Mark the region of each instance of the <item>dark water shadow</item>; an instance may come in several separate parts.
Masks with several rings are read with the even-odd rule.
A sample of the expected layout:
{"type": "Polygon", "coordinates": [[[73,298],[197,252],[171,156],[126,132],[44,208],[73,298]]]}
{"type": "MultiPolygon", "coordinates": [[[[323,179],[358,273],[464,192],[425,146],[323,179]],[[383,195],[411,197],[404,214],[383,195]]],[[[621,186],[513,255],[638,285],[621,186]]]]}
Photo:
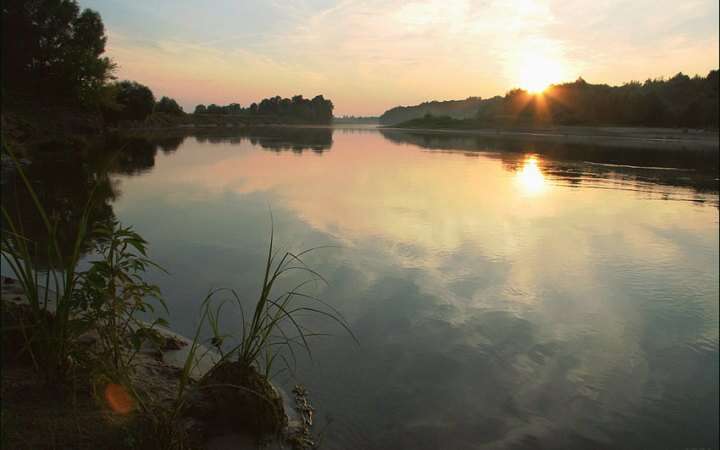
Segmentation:
{"type": "Polygon", "coordinates": [[[613,176],[629,181],[677,187],[690,188],[700,193],[718,193],[718,174],[719,154],[717,150],[708,150],[626,147],[589,143],[579,143],[553,142],[525,137],[502,137],[473,135],[426,133],[421,132],[380,129],[380,133],[387,139],[395,143],[410,144],[423,148],[440,151],[460,152],[469,157],[482,153],[486,156],[500,159],[507,170],[515,171],[528,153],[541,156],[543,163],[543,173],[559,181],[563,181],[572,186],[585,186],[594,179],[606,179],[613,176]]]}
{"type": "Polygon", "coordinates": [[[311,151],[317,154],[321,154],[331,149],[333,142],[332,136],[333,132],[332,128],[326,127],[256,127],[236,128],[228,130],[198,129],[188,133],[196,138],[198,142],[239,144],[248,140],[251,144],[259,146],[263,149],[278,152],[291,151],[295,153],[302,153],[306,151],[311,151]]]}

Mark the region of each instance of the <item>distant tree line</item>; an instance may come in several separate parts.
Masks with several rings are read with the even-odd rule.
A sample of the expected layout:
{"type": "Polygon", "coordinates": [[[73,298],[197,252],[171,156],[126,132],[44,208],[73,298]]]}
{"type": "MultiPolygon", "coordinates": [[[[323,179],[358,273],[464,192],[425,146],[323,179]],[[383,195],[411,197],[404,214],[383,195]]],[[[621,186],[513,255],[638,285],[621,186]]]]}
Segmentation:
{"type": "Polygon", "coordinates": [[[469,97],[464,100],[436,101],[425,102],[414,106],[400,106],[392,108],[384,112],[379,118],[380,123],[385,124],[395,124],[424,116],[428,114],[435,116],[446,116],[458,119],[470,118],[475,116],[483,101],[480,97],[469,97]]]}
{"type": "Polygon", "coordinates": [[[416,106],[391,108],[380,117],[381,123],[392,124],[422,119],[439,126],[458,126],[458,119],[462,119],[464,126],[530,125],[534,124],[643,126],[701,128],[718,128],[718,89],[719,85],[718,70],[712,70],[706,77],[699,76],[689,77],[681,72],[669,79],[650,79],[642,83],[633,81],[619,86],[591,84],[580,78],[574,82],[552,85],[541,94],[534,94],[521,89],[512,89],[504,97],[498,96],[487,99],[472,97],[465,100],[444,102],[427,102],[416,106]],[[474,114],[467,114],[472,109],[474,114]]]}
{"type": "Polygon", "coordinates": [[[719,85],[718,70],[713,70],[706,77],[696,76],[692,78],[680,72],[671,78],[626,83],[620,86],[612,86],[588,83],[581,78],[574,82],[553,85],[544,91],[543,95],[534,95],[519,89],[508,92],[504,98],[478,110],[478,118],[491,121],[499,119],[567,125],[609,125],[708,128],[718,128],[718,91],[719,85]]]}
{"type": "Polygon", "coordinates": [[[311,99],[304,98],[301,94],[289,98],[283,98],[279,96],[264,99],[257,103],[253,103],[245,108],[236,102],[223,106],[212,104],[206,106],[202,104],[196,106],[193,114],[236,115],[275,117],[284,121],[308,123],[328,123],[332,121],[334,107],[332,101],[325,99],[322,95],[318,95],[311,99]]]}

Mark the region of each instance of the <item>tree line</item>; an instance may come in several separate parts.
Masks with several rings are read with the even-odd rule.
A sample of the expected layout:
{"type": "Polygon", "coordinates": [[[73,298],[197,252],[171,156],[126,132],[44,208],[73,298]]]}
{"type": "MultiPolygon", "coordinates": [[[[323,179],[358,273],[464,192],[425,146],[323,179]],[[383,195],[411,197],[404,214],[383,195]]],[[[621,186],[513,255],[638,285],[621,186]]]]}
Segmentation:
{"type": "Polygon", "coordinates": [[[504,95],[485,99],[471,97],[465,100],[444,102],[427,102],[416,106],[391,108],[380,117],[381,123],[394,124],[414,120],[441,122],[443,126],[459,125],[457,118],[462,120],[462,126],[471,127],[516,125],[587,125],[644,126],[718,129],[718,70],[712,70],[705,76],[690,76],[680,73],[668,79],[649,79],[642,83],[635,81],[616,86],[589,83],[581,78],[573,82],[552,85],[540,94],[534,94],[522,89],[513,89],[504,95]]]}
{"type": "Polygon", "coordinates": [[[328,123],[332,121],[334,107],[332,101],[325,99],[322,95],[318,95],[309,100],[301,95],[296,95],[291,98],[283,98],[279,96],[264,99],[257,103],[253,103],[245,108],[236,102],[223,106],[212,104],[206,106],[202,104],[196,106],[193,114],[234,115],[259,116],[267,116],[281,118],[287,121],[293,121],[309,123],[328,123]]]}
{"type": "Polygon", "coordinates": [[[446,116],[457,119],[463,119],[470,118],[475,116],[483,101],[482,97],[469,97],[463,100],[435,101],[424,102],[418,105],[412,106],[398,106],[385,111],[379,118],[380,123],[385,124],[395,124],[417,118],[429,114],[435,116],[446,116]]]}
{"type": "Polygon", "coordinates": [[[680,72],[669,79],[649,79],[643,83],[631,82],[618,86],[610,86],[603,84],[591,84],[580,78],[574,82],[552,85],[540,95],[534,95],[522,90],[509,91],[501,102],[497,102],[484,109],[478,109],[478,118],[492,121],[499,119],[567,125],[608,125],[707,128],[718,128],[718,91],[719,85],[718,70],[712,70],[705,77],[697,76],[691,77],[680,72]]]}

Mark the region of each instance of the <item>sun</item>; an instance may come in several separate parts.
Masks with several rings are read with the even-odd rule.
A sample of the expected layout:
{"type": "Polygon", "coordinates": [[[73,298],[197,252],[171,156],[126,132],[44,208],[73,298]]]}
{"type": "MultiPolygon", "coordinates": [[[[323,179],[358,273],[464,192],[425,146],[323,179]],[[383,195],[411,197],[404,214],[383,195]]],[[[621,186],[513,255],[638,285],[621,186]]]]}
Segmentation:
{"type": "Polygon", "coordinates": [[[522,88],[533,93],[541,93],[552,84],[560,82],[565,74],[564,66],[559,60],[540,54],[526,54],[519,58],[516,68],[518,84],[522,88]]]}

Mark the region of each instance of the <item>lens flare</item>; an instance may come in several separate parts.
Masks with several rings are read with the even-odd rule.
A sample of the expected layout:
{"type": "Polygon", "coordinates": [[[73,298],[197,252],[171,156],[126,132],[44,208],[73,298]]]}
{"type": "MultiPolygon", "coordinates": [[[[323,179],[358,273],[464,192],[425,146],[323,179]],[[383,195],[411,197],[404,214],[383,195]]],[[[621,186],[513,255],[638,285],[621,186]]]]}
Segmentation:
{"type": "Polygon", "coordinates": [[[105,390],[105,399],[109,407],[116,413],[124,415],[129,414],[135,408],[135,403],[132,397],[124,387],[118,384],[109,384],[105,390]]]}

